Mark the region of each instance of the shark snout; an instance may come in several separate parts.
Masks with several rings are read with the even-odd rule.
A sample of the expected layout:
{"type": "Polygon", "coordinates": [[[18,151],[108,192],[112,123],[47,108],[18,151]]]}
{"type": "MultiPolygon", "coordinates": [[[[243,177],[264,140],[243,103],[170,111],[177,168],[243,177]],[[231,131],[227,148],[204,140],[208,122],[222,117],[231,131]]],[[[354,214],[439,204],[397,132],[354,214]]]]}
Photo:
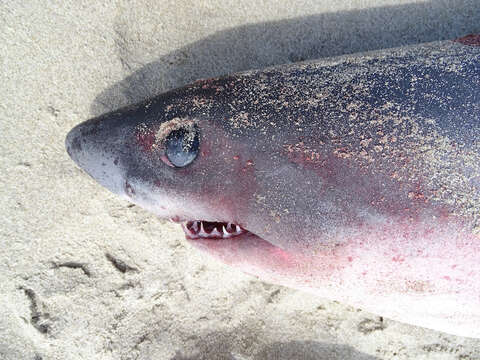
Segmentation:
{"type": "Polygon", "coordinates": [[[79,130],[79,126],[76,126],[68,132],[65,141],[65,147],[67,152],[70,157],[75,163],[81,167],[79,163],[79,156],[82,152],[82,141],[81,134],[79,130]]]}
{"type": "Polygon", "coordinates": [[[95,180],[114,193],[124,196],[125,190],[125,171],[122,166],[121,155],[124,151],[124,146],[119,137],[118,130],[107,125],[104,119],[96,118],[84,122],[74,127],[67,135],[65,141],[66,151],[75,163],[95,180]]]}

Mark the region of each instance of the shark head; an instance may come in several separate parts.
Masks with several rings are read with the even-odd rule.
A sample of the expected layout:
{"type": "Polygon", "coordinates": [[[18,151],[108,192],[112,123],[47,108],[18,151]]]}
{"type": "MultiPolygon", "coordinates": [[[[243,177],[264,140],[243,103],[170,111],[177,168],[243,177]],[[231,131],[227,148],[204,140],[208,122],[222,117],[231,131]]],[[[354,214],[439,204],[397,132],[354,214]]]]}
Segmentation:
{"type": "Polygon", "coordinates": [[[145,102],[103,115],[80,124],[70,131],[66,139],[67,152],[77,165],[99,183],[117,195],[154,213],[159,217],[181,223],[187,239],[195,246],[221,258],[228,263],[242,262],[247,268],[251,267],[246,258],[270,271],[272,266],[282,268],[285,261],[290,261],[287,250],[302,253],[309,248],[319,230],[317,224],[310,220],[319,207],[311,196],[312,188],[323,185],[323,180],[314,174],[301,174],[298,164],[284,160],[287,152],[284,141],[279,135],[283,129],[276,128],[268,134],[266,124],[248,124],[249,118],[245,112],[231,112],[231,96],[221,96],[233,79],[224,78],[198,82],[190,86],[167,93],[145,102]],[[303,179],[304,183],[294,180],[303,179]]]}

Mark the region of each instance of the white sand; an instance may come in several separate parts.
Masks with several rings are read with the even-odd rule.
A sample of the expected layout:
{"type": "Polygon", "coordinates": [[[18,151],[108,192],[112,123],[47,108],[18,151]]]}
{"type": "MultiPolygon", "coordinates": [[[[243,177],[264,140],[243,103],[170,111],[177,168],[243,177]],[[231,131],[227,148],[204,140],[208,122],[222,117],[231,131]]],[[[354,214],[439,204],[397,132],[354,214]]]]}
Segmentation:
{"type": "Polygon", "coordinates": [[[2,1],[0,5],[0,200],[0,359],[405,359],[480,359],[480,340],[461,338],[381,319],[366,312],[284,288],[266,284],[201,256],[186,244],[179,226],[167,224],[142,210],[116,198],[76,168],[64,150],[64,137],[70,128],[87,118],[200,78],[291,61],[456,37],[480,30],[480,12],[477,0],[417,2],[394,0],[373,1],[299,1],[294,4],[260,1],[101,1],[50,1],[2,1]]]}

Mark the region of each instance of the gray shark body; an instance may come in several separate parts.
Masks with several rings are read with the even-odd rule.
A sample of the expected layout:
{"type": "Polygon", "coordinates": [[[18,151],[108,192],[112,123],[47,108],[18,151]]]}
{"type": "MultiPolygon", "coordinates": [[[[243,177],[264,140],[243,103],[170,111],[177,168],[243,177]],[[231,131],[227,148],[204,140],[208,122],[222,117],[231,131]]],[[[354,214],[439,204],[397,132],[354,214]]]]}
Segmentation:
{"type": "Polygon", "coordinates": [[[224,262],[263,279],[345,302],[394,319],[460,335],[480,338],[480,36],[473,35],[454,41],[439,42],[257,70],[201,81],[80,124],[69,133],[66,142],[68,152],[78,165],[108,189],[164,218],[171,218],[182,223],[190,243],[224,262]]]}

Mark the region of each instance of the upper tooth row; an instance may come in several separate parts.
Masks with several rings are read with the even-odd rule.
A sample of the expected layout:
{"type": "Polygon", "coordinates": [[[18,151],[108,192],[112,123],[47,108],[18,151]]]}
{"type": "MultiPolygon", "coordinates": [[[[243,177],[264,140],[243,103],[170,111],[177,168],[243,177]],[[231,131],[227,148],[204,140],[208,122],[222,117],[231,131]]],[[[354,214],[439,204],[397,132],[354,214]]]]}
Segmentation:
{"type": "Polygon", "coordinates": [[[241,227],[235,224],[228,223],[226,228],[222,225],[222,233],[215,227],[210,233],[206,232],[203,226],[203,221],[194,221],[190,229],[185,226],[189,233],[193,235],[204,237],[220,236],[225,237],[229,237],[243,233],[241,227]],[[235,232],[230,232],[233,230],[235,232]],[[229,233],[227,229],[230,231],[229,233]]]}

